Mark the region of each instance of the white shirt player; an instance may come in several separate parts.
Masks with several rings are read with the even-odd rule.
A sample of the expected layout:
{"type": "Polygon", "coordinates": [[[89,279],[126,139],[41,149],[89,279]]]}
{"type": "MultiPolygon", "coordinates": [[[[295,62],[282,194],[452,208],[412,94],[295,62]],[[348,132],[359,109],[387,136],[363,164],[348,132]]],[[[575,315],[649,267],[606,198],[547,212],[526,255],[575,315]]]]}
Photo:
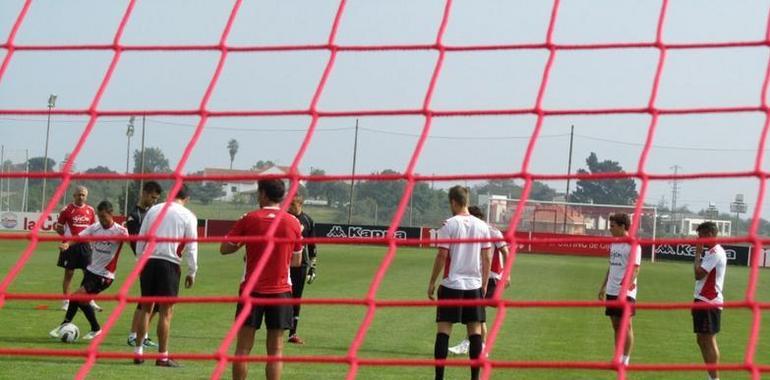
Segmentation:
{"type": "Polygon", "coordinates": [[[115,272],[119,256],[123,242],[116,240],[107,240],[114,237],[128,236],[128,232],[126,228],[117,223],[113,223],[109,228],[105,228],[98,222],[91,225],[81,232],[78,236],[94,236],[105,237],[105,240],[93,241],[89,241],[92,251],[92,259],[91,263],[87,268],[87,270],[97,275],[111,279],[115,279],[115,272]]]}
{"type": "MultiPolygon", "coordinates": [[[[153,252],[151,253],[152,259],[162,259],[180,265],[185,252],[188,269],[188,275],[194,277],[198,269],[197,260],[197,217],[189,210],[182,205],[172,201],[163,219],[156,230],[156,236],[160,237],[181,239],[186,238],[195,240],[188,242],[156,242],[153,252]]],[[[147,213],[140,229],[140,235],[146,235],[150,230],[165,204],[161,203],[152,207],[147,213]]],[[[147,241],[137,241],[137,258],[144,253],[147,241]]]]}
{"type": "MultiPolygon", "coordinates": [[[[449,249],[449,254],[446,261],[444,277],[440,284],[445,287],[458,290],[470,290],[482,288],[481,257],[481,250],[492,247],[490,243],[470,242],[466,243],[439,243],[437,247],[449,249]]],[[[490,235],[489,227],[485,222],[469,214],[456,215],[446,221],[437,234],[438,239],[488,239],[490,235]]]]}
{"type": "Polygon", "coordinates": [[[718,244],[704,252],[700,267],[708,273],[702,280],[696,280],[694,294],[694,298],[709,303],[723,303],[724,301],[722,290],[723,290],[724,280],[727,262],[726,251],[718,244]]]}
{"type": "MultiPolygon", "coordinates": [[[[611,243],[609,250],[609,260],[610,264],[606,287],[606,295],[618,296],[621,290],[622,282],[626,274],[631,250],[631,244],[625,243],[611,243]]],[[[637,282],[634,278],[634,282],[630,284],[626,294],[631,298],[636,299],[637,291],[637,282]]],[[[634,265],[638,267],[641,263],[641,247],[637,245],[633,259],[634,265]]]]}

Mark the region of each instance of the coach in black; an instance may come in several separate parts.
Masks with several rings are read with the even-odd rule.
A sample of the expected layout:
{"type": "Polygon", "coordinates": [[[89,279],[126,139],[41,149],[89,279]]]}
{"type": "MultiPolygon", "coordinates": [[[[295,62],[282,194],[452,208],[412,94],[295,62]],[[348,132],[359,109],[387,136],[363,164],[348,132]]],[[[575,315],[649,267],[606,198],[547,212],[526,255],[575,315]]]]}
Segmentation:
{"type": "MultiPolygon", "coordinates": [[[[312,283],[315,278],[316,262],[316,256],[317,252],[315,243],[309,243],[304,245],[301,257],[293,258],[290,270],[290,274],[292,285],[292,294],[294,298],[301,298],[303,292],[306,279],[308,284],[312,283]]],[[[291,202],[288,212],[293,215],[300,221],[302,228],[302,238],[314,238],[314,222],[310,216],[302,211],[304,199],[297,194],[291,202]]],[[[304,344],[304,341],[296,334],[299,320],[300,308],[301,304],[295,304],[293,314],[293,325],[289,335],[288,342],[296,344],[304,344]]]]}

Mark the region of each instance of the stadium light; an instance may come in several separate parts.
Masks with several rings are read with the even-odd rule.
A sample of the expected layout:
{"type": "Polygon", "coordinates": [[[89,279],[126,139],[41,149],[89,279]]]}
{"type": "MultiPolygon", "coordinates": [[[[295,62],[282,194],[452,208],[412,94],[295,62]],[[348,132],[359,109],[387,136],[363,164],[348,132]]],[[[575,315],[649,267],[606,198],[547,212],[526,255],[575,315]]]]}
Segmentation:
{"type": "MultiPolygon", "coordinates": [[[[48,149],[50,133],[51,118],[52,110],[56,107],[57,94],[50,94],[48,100],[48,109],[47,122],[45,143],[44,154],[44,173],[47,173],[48,169],[48,149]]],[[[47,178],[43,176],[42,191],[41,204],[40,209],[42,212],[46,199],[46,194],[47,178]]]]}
{"type": "MultiPolygon", "coordinates": [[[[126,160],[126,174],[130,173],[129,172],[130,158],[130,147],[131,139],[134,134],[135,126],[134,128],[135,116],[130,116],[126,132],[127,139],[126,160]]],[[[125,193],[123,213],[126,215],[128,214],[129,182],[128,178],[125,182],[125,193]]]]}

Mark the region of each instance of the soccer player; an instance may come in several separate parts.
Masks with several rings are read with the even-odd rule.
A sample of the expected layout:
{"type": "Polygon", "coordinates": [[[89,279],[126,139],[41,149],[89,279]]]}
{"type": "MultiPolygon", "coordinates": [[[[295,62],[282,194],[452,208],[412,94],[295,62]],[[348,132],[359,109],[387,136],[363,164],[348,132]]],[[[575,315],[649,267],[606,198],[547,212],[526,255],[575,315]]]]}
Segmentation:
{"type": "MultiPolygon", "coordinates": [[[[627,271],[628,265],[632,262],[634,266],[629,287],[626,294],[626,300],[631,304],[630,317],[635,316],[635,309],[633,305],[636,301],[637,289],[637,279],[641,262],[641,248],[638,244],[632,255],[632,245],[624,242],[610,243],[609,252],[609,267],[604,280],[598,294],[598,299],[602,301],[612,301],[617,300],[621,290],[621,286],[627,271]]],[[[627,237],[631,222],[628,215],[623,213],[618,213],[610,216],[610,231],[613,237],[627,237]]],[[[615,343],[617,346],[621,330],[622,307],[606,307],[605,315],[610,317],[614,333],[615,343]]],[[[629,319],[628,330],[623,351],[622,362],[628,366],[634,341],[634,336],[631,319],[629,319]]]]}
{"type": "MultiPolygon", "coordinates": [[[[487,285],[487,290],[485,294],[485,299],[492,299],[498,284],[502,279],[503,266],[505,265],[509,252],[505,241],[497,241],[493,243],[494,249],[494,253],[492,259],[489,279],[487,285]]],[[[468,353],[470,343],[468,339],[464,339],[459,344],[448,349],[449,352],[455,355],[463,355],[468,353]]],[[[477,206],[470,206],[468,209],[469,213],[480,220],[485,221],[485,216],[481,209],[477,206]]],[[[501,231],[489,224],[490,237],[502,239],[503,235],[501,231]]],[[[482,322],[482,341],[485,341],[487,330],[486,322],[482,322]]],[[[510,284],[510,278],[508,278],[505,283],[506,289],[510,284]]]]}
{"type": "MultiPolygon", "coordinates": [[[[59,216],[53,227],[56,232],[65,237],[76,236],[82,231],[91,225],[95,223],[95,212],[93,208],[87,204],[88,190],[85,186],[77,186],[73,194],[73,202],[69,204],[59,212],[59,216]]],[[[71,282],[74,275],[75,269],[80,269],[85,271],[87,266],[91,263],[91,248],[89,244],[85,242],[76,242],[63,249],[60,247],[57,265],[65,269],[62,286],[63,294],[66,296],[69,292],[71,282]]],[[[60,309],[68,311],[69,300],[65,298],[60,309]]],[[[98,311],[102,310],[96,303],[92,301],[91,306],[98,311]]]]}
{"type": "MultiPolygon", "coordinates": [[[[72,294],[98,294],[108,288],[114,280],[117,263],[122,245],[122,241],[109,240],[110,238],[128,236],[127,230],[119,224],[113,221],[113,205],[108,201],[102,201],[97,207],[98,222],[91,225],[79,233],[80,237],[91,236],[97,236],[102,237],[106,240],[93,241],[89,242],[93,253],[93,262],[86,268],[80,288],[72,294]]],[[[89,322],[91,328],[90,332],[83,337],[84,340],[90,340],[101,334],[101,328],[96,318],[93,308],[86,302],[73,300],[69,305],[64,319],[60,326],[51,331],[49,335],[55,338],[60,338],[60,327],[72,321],[80,307],[89,322]]],[[[61,244],[65,251],[69,245],[68,241],[61,244]]]]}
{"type": "MultiPolygon", "coordinates": [[[[148,181],[143,184],[142,191],[139,202],[128,215],[126,222],[126,227],[130,235],[135,235],[139,234],[142,223],[147,213],[152,206],[156,204],[162,193],[162,187],[155,181],[148,181]]],[[[141,323],[143,314],[141,310],[141,306],[138,303],[134,314],[130,333],[127,340],[127,344],[132,347],[136,345],[136,332],[140,323],[141,323]]],[[[143,341],[144,347],[158,347],[157,343],[154,342],[145,334],[143,341]]],[[[159,311],[159,307],[156,303],[153,308],[153,312],[150,316],[149,323],[151,324],[153,318],[159,311]]],[[[136,257],[136,242],[130,241],[130,246],[136,257]]]]}
{"type": "MultiPolygon", "coordinates": [[[[194,285],[197,268],[197,217],[184,206],[190,201],[189,188],[183,184],[173,201],[168,202],[168,208],[156,231],[156,237],[183,239],[193,239],[189,242],[157,242],[152,252],[146,251],[147,242],[141,240],[137,244],[137,255],[151,255],[140,275],[141,293],[142,297],[155,296],[176,297],[178,294],[181,274],[180,265],[184,256],[187,264],[188,270],[185,280],[185,287],[190,288],[194,285]]],[[[161,358],[156,360],[156,366],[167,367],[179,367],[178,363],[168,357],[168,347],[173,307],[172,301],[158,304],[160,309],[157,330],[161,358]]],[[[154,206],[148,211],[141,226],[140,235],[146,235],[155,222],[166,202],[154,206]]],[[[153,304],[141,302],[141,309],[143,314],[136,332],[138,336],[145,336],[153,304]]],[[[135,356],[134,363],[141,364],[145,361],[142,357],[144,345],[139,344],[134,347],[135,356]]]]}
{"type": "MultiPolygon", "coordinates": [[[[427,292],[429,299],[434,300],[436,291],[435,283],[440,273],[444,275],[437,293],[439,300],[482,300],[487,290],[491,264],[491,244],[478,242],[438,243],[439,248],[433,266],[427,292]]],[[[471,359],[478,359],[483,348],[481,324],[486,320],[484,305],[474,306],[437,306],[437,331],[434,349],[434,359],[446,359],[448,352],[448,343],[453,323],[465,323],[469,342],[469,355],[471,359]]],[[[469,190],[461,186],[455,186],[449,189],[449,201],[453,217],[447,220],[437,233],[438,239],[489,239],[490,233],[487,224],[468,213],[469,190]]],[[[435,369],[435,379],[444,379],[444,366],[437,365],[435,369]]],[[[479,366],[471,366],[471,379],[479,379],[479,366]]]]}
{"type": "MultiPolygon", "coordinates": [[[[292,288],[290,276],[290,266],[292,259],[302,254],[301,226],[298,220],[290,215],[285,215],[275,230],[274,237],[293,240],[288,242],[276,242],[271,251],[267,251],[267,242],[248,242],[228,241],[221,244],[220,253],[224,255],[233,253],[239,250],[241,246],[246,245],[244,276],[240,284],[239,295],[243,294],[245,285],[256,269],[257,264],[267,255],[266,261],[250,293],[250,297],[287,299],[292,298],[292,288]]],[[[261,326],[263,317],[267,331],[266,347],[267,355],[274,357],[282,355],[284,330],[292,328],[293,306],[286,304],[268,306],[253,304],[251,311],[238,333],[235,356],[248,356],[253,346],[256,332],[261,326]]],[[[233,238],[248,236],[252,237],[265,236],[278,215],[279,205],[285,195],[285,185],[280,179],[258,181],[258,201],[260,209],[246,214],[237,221],[227,236],[233,238]]],[[[270,380],[280,379],[283,364],[279,361],[267,363],[265,368],[266,378],[270,380]]],[[[248,369],[247,362],[233,362],[233,380],[246,380],[248,369]]],[[[243,305],[239,303],[236,309],[236,317],[240,312],[243,305]]]]}
{"type": "MultiPolygon", "coordinates": [[[[694,304],[712,304],[716,306],[707,308],[692,309],[692,315],[694,330],[697,336],[697,341],[705,364],[718,364],[720,356],[716,335],[721,329],[721,311],[722,307],[717,305],[724,303],[723,290],[727,260],[725,250],[718,244],[705,251],[702,243],[697,243],[694,264],[695,287],[694,294],[694,304]]],[[[715,238],[718,234],[718,228],[714,222],[704,222],[697,227],[698,238],[715,238]]],[[[708,370],[710,380],[719,380],[719,375],[717,370],[708,370]]]]}
{"type": "MultiPolygon", "coordinates": [[[[294,298],[301,298],[304,290],[304,285],[306,281],[310,284],[314,279],[315,275],[317,251],[314,243],[304,244],[302,255],[292,260],[291,267],[291,272],[292,294],[294,298]]],[[[310,216],[303,212],[303,203],[304,199],[300,196],[295,196],[290,205],[288,212],[298,219],[302,227],[302,234],[303,238],[314,237],[314,222],[310,216]]],[[[300,311],[300,303],[293,306],[293,325],[289,333],[288,343],[304,344],[304,341],[296,334],[298,326],[300,311]]]]}

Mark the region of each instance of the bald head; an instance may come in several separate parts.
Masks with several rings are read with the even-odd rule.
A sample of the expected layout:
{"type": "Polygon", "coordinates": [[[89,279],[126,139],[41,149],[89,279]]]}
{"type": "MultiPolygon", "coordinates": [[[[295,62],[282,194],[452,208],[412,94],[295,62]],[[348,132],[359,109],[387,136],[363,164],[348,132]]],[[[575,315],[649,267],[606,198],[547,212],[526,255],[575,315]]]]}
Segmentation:
{"type": "Polygon", "coordinates": [[[81,206],[85,204],[87,200],[88,194],[88,189],[84,186],[80,185],[75,187],[75,191],[73,193],[73,203],[77,206],[81,206]]]}

